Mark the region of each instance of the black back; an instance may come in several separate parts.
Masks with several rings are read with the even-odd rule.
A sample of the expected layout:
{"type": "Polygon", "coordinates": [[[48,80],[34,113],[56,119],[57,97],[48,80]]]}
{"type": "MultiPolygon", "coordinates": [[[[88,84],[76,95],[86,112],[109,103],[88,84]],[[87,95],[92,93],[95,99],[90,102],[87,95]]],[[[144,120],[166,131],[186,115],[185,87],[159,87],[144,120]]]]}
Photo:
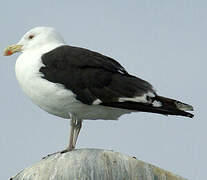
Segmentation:
{"type": "Polygon", "coordinates": [[[64,85],[65,89],[70,89],[73,93],[77,95],[76,98],[82,102],[86,104],[92,104],[94,100],[99,99],[104,103],[112,102],[116,102],[119,97],[127,97],[131,98],[135,96],[140,96],[150,91],[154,93],[151,85],[147,82],[141,79],[131,75],[127,73],[127,72],[118,62],[111,58],[95,52],[86,49],[64,45],[57,48],[47,53],[42,56],[42,63],[46,66],[41,67],[39,71],[43,74],[42,77],[54,83],[58,83],[64,85]]]}

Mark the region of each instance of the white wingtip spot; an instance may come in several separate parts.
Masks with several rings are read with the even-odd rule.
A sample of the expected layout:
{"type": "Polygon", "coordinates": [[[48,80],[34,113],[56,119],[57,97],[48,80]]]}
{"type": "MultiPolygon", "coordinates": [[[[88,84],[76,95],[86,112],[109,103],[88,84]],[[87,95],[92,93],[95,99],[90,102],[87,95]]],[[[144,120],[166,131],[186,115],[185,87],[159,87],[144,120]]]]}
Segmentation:
{"type": "Polygon", "coordinates": [[[97,100],[94,100],[92,104],[95,105],[97,105],[103,102],[99,99],[95,99],[97,100]]]}
{"type": "Polygon", "coordinates": [[[153,101],[152,106],[155,107],[161,107],[162,105],[163,104],[159,101],[155,101],[157,100],[153,101]]]}
{"type": "Polygon", "coordinates": [[[193,111],[193,106],[180,102],[175,102],[176,105],[178,109],[185,111],[193,111]]]}

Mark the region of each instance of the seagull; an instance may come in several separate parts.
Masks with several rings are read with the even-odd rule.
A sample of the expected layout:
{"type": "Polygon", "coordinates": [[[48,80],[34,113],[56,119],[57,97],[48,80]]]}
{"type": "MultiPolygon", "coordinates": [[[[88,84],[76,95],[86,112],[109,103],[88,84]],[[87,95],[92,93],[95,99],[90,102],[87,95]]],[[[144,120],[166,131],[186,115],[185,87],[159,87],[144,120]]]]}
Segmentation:
{"type": "Polygon", "coordinates": [[[156,113],[164,115],[175,115],[193,118],[194,115],[185,111],[193,111],[193,107],[185,103],[169,98],[158,95],[151,84],[144,80],[129,74],[117,61],[112,58],[90,50],[83,48],[67,45],[60,34],[53,27],[35,27],[27,32],[20,40],[17,44],[7,47],[4,52],[4,56],[9,56],[17,52],[22,52],[18,58],[15,67],[16,77],[22,89],[34,103],[44,110],[49,113],[66,119],[70,119],[70,130],[69,145],[62,153],[70,151],[74,149],[76,144],[79,133],[81,129],[83,120],[96,120],[100,119],[105,120],[116,120],[122,115],[134,112],[143,112],[156,113]]]}

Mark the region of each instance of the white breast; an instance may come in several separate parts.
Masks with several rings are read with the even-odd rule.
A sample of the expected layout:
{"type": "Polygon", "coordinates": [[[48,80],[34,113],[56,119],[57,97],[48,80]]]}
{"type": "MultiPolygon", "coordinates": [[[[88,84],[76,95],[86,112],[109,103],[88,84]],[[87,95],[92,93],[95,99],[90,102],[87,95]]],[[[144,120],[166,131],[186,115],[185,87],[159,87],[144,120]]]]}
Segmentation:
{"type": "MultiPolygon", "coordinates": [[[[50,82],[46,80],[41,77],[42,75],[39,71],[40,67],[44,66],[41,61],[41,57],[43,53],[39,50],[30,50],[26,51],[18,57],[15,68],[16,74],[17,79],[21,87],[26,94],[30,97],[32,101],[46,111],[52,114],[66,118],[68,118],[68,111],[64,110],[67,108],[68,104],[76,102],[74,95],[71,91],[65,89],[62,85],[50,82]]],[[[50,49],[54,49],[56,47],[50,47],[50,49]]],[[[41,51],[48,52],[45,49],[41,51]]]]}

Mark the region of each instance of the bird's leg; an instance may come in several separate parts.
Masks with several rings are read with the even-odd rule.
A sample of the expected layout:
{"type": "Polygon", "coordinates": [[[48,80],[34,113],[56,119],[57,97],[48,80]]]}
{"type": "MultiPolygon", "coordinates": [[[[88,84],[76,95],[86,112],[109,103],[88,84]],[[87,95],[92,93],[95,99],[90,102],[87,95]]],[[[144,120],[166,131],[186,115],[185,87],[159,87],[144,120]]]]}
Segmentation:
{"type": "Polygon", "coordinates": [[[74,149],[78,138],[78,136],[79,135],[82,125],[82,121],[84,120],[76,118],[76,122],[74,130],[73,140],[73,144],[72,145],[74,149]]]}
{"type": "Polygon", "coordinates": [[[69,145],[67,149],[68,149],[69,152],[71,150],[74,149],[73,144],[73,140],[75,127],[76,121],[75,116],[71,115],[71,119],[70,126],[71,127],[70,130],[69,145]]]}
{"type": "Polygon", "coordinates": [[[74,114],[70,114],[70,120],[71,118],[70,125],[71,129],[70,132],[69,143],[68,147],[64,150],[63,151],[50,154],[45,157],[42,158],[45,159],[45,158],[58,153],[65,153],[69,151],[72,151],[75,147],[78,137],[80,131],[82,126],[82,119],[80,119],[74,114]]]}
{"type": "Polygon", "coordinates": [[[70,124],[71,128],[70,132],[69,145],[66,149],[61,152],[62,153],[63,153],[73,150],[75,147],[79,133],[82,126],[82,121],[81,119],[77,119],[79,118],[74,114],[70,114],[71,121],[70,124]]]}

